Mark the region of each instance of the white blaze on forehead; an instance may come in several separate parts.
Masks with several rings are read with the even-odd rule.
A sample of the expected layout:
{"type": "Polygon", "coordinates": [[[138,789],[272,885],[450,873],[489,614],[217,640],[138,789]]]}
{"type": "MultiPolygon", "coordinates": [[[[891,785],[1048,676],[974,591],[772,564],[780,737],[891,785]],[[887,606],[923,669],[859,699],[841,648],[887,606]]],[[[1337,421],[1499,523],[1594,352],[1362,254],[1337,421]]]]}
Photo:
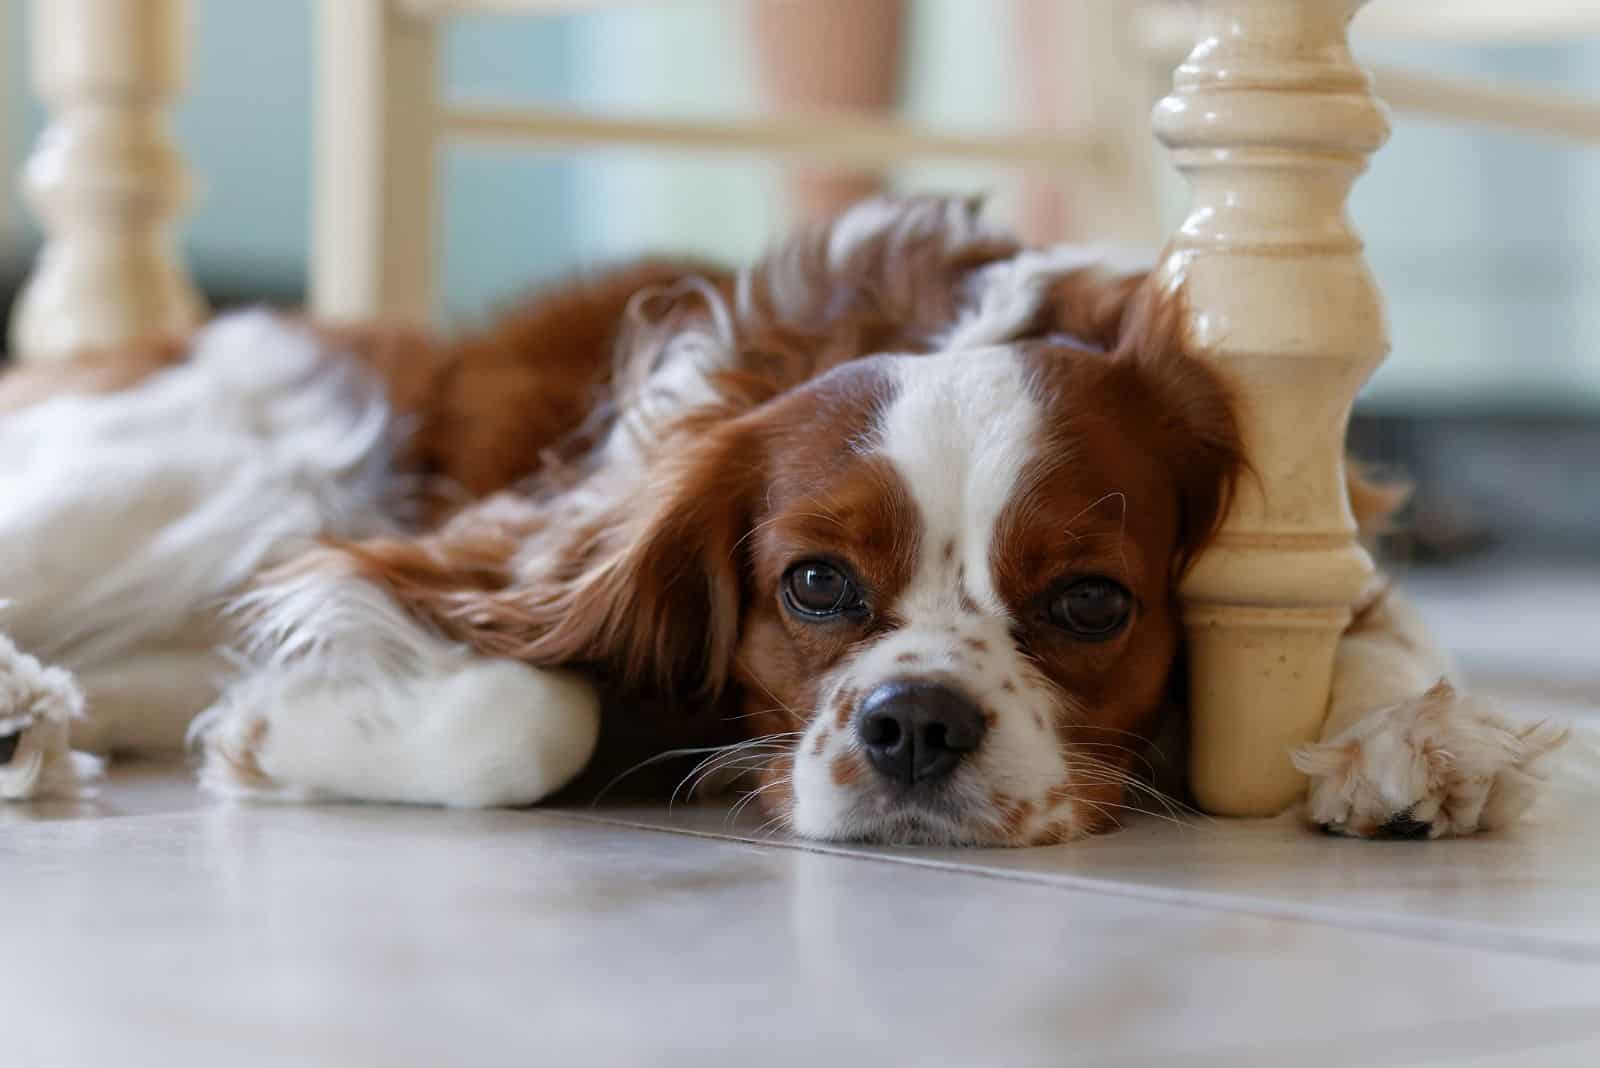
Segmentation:
{"type": "Polygon", "coordinates": [[[792,826],[801,834],[822,838],[925,833],[937,841],[1002,841],[1007,834],[1033,835],[1039,828],[1031,824],[1006,829],[1007,804],[1028,802],[1040,827],[1076,817],[1051,794],[1070,778],[1055,729],[1060,696],[1019,651],[992,571],[996,527],[1036,455],[1047,415],[1029,389],[1030,370],[1017,348],[1001,346],[884,360],[896,389],[861,451],[889,460],[918,511],[919,547],[911,579],[892,605],[900,625],[863,644],[832,672],[822,709],[801,740],[794,762],[792,826]],[[865,760],[853,732],[833,730],[841,694],[866,695],[893,678],[910,676],[957,684],[984,712],[988,728],[981,745],[953,776],[948,795],[960,811],[959,824],[909,833],[895,797],[870,776],[862,783],[836,783],[830,768],[836,758],[865,760]]]}
{"type": "Polygon", "coordinates": [[[965,571],[965,591],[986,613],[1005,611],[990,570],[995,527],[1027,464],[1034,458],[1044,415],[1029,390],[1027,368],[1011,347],[989,347],[929,356],[901,357],[892,362],[898,392],[883,414],[874,451],[891,460],[917,506],[923,526],[919,561],[905,600],[909,606],[958,594],[954,577],[958,563],[965,571]],[[955,545],[955,564],[946,564],[945,548],[955,545]]]}

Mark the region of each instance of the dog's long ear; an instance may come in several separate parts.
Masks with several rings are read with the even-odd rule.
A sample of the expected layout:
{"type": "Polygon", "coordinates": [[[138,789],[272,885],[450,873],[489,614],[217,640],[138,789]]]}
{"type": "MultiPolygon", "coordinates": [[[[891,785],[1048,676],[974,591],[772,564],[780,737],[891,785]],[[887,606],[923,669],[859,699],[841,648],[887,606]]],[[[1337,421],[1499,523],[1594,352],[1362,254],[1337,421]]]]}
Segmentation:
{"type": "Polygon", "coordinates": [[[736,651],[745,577],[740,549],[761,491],[764,449],[757,425],[748,419],[708,420],[681,424],[658,449],[646,482],[637,494],[617,501],[604,515],[574,531],[545,575],[532,576],[529,586],[505,591],[527,614],[519,656],[546,665],[581,663],[596,666],[624,685],[652,684],[677,693],[717,694],[725,684],[736,651]]]}
{"type": "Polygon", "coordinates": [[[1123,272],[1099,264],[1065,272],[1053,280],[1047,289],[1037,317],[1028,329],[1033,336],[1051,333],[1067,335],[1093,347],[1110,352],[1140,342],[1157,324],[1147,318],[1155,302],[1149,286],[1154,284],[1145,271],[1123,272]]]}
{"type": "Polygon", "coordinates": [[[1059,332],[1107,353],[1107,386],[1117,410],[1131,413],[1130,430],[1143,435],[1177,481],[1181,522],[1177,568],[1181,572],[1210,541],[1228,509],[1237,480],[1249,472],[1232,394],[1220,374],[1201,357],[1187,336],[1184,297],[1181,289],[1166,286],[1160,275],[1143,271],[1118,271],[1097,265],[1063,273],[1051,282],[1029,331],[1036,336],[1059,332]]]}
{"type": "Polygon", "coordinates": [[[737,644],[744,572],[740,548],[763,482],[764,445],[757,416],[742,419],[729,413],[730,406],[710,406],[676,422],[652,443],[651,451],[626,462],[646,465],[643,477],[600,471],[595,480],[543,500],[512,493],[486,499],[428,537],[335,544],[296,563],[293,568],[334,567],[379,585],[430,626],[484,654],[514,658],[545,667],[577,666],[598,670],[622,686],[655,685],[670,693],[718,693],[726,681],[737,644]]]}
{"type": "Polygon", "coordinates": [[[1095,299],[1079,309],[1100,325],[1109,354],[1110,385],[1122,394],[1121,410],[1139,413],[1135,424],[1176,480],[1180,506],[1179,548],[1175,566],[1180,574],[1213,538],[1230,505],[1237,482],[1250,471],[1232,394],[1223,377],[1196,352],[1186,333],[1186,317],[1182,290],[1162,288],[1156,275],[1135,276],[1094,292],[1095,299]]]}

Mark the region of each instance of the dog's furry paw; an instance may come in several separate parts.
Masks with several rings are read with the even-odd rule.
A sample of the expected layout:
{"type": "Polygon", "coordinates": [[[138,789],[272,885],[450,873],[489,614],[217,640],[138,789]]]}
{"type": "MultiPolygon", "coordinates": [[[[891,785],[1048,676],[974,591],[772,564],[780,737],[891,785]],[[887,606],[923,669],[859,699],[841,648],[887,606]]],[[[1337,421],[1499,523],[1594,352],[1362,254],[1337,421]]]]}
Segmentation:
{"type": "Polygon", "coordinates": [[[352,800],[471,807],[521,806],[537,802],[565,785],[583,769],[597,745],[601,704],[592,682],[570,673],[535,668],[519,662],[448,651],[418,663],[409,672],[345,663],[340,673],[321,661],[263,667],[235,681],[190,730],[203,749],[202,786],[231,799],[262,801],[352,800]]]}
{"type": "Polygon", "coordinates": [[[101,762],[89,755],[69,750],[70,721],[82,715],[83,696],[70,674],[59,668],[43,666],[37,659],[18,650],[9,639],[0,634],[0,802],[82,796],[86,783],[100,774],[101,762]]]}
{"type": "Polygon", "coordinates": [[[1568,731],[1544,722],[1521,726],[1506,719],[1489,700],[1460,695],[1443,679],[1420,697],[1372,713],[1331,739],[1301,748],[1292,755],[1296,767],[1310,776],[1306,810],[1311,821],[1332,834],[1376,838],[1434,838],[1463,835],[1507,825],[1521,816],[1536,798],[1547,776],[1543,761],[1567,741],[1568,731]]]}

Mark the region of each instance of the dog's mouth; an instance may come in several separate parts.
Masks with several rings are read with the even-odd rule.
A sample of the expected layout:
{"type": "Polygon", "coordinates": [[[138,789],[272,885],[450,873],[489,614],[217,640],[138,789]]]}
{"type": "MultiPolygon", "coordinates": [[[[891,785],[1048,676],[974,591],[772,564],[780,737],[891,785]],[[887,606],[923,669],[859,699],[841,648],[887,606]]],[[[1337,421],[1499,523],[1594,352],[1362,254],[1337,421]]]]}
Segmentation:
{"type": "Polygon", "coordinates": [[[883,845],[966,846],[991,846],[1003,844],[991,823],[958,785],[952,784],[906,787],[881,783],[858,798],[839,828],[837,839],[883,845]]]}

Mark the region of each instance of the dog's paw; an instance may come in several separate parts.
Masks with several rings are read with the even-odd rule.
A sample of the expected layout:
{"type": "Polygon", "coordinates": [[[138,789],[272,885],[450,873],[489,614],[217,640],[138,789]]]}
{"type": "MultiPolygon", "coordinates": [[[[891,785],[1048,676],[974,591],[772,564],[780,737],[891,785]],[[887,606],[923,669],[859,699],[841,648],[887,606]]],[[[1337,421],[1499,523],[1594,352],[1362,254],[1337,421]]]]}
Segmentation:
{"type": "Polygon", "coordinates": [[[203,753],[201,783],[208,791],[232,799],[259,801],[349,800],[470,807],[520,806],[535,803],[569,783],[587,763],[598,741],[600,704],[594,685],[578,675],[451,651],[402,671],[347,666],[337,673],[318,661],[257,669],[236,680],[190,728],[203,753]]]}
{"type": "Polygon", "coordinates": [[[44,666],[35,658],[19,651],[6,637],[0,635],[0,802],[82,796],[87,782],[100,774],[101,762],[90,755],[72,752],[69,747],[69,727],[72,720],[82,715],[83,697],[71,675],[62,669],[44,666]]]}
{"type": "Polygon", "coordinates": [[[1542,763],[1567,740],[1567,730],[1546,723],[1516,724],[1504,717],[1489,700],[1460,695],[1443,679],[1420,697],[1371,713],[1335,737],[1297,750],[1293,755],[1295,766],[1310,777],[1306,811],[1311,821],[1329,833],[1370,838],[1434,838],[1463,835],[1507,825],[1521,816],[1535,800],[1547,774],[1542,763]]]}

